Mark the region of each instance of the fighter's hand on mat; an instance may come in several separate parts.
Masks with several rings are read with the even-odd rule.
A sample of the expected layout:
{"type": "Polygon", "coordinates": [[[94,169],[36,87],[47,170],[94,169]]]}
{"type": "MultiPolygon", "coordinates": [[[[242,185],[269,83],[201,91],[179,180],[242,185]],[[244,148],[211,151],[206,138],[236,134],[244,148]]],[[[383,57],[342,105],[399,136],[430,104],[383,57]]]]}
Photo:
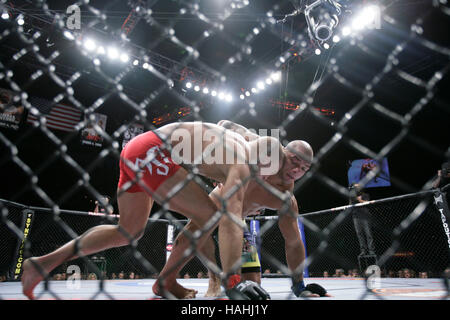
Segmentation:
{"type": "Polygon", "coordinates": [[[291,289],[296,296],[299,297],[307,298],[320,297],[331,297],[331,295],[327,293],[326,289],[321,286],[320,285],[315,283],[309,284],[305,286],[303,281],[294,281],[292,286],[291,289]]]}
{"type": "Polygon", "coordinates": [[[239,283],[231,289],[226,290],[226,295],[232,300],[270,300],[270,296],[258,283],[251,281],[247,280],[239,283]]]}

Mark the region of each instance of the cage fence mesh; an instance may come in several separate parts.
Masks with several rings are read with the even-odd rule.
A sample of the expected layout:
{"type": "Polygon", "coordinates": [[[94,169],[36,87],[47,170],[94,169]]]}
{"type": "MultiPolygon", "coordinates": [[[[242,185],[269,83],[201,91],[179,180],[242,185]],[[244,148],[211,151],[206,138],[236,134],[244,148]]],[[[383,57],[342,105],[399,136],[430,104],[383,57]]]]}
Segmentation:
{"type": "MultiPolygon", "coordinates": [[[[70,210],[90,211],[88,198],[103,202],[103,194],[115,195],[120,152],[128,134],[150,130],[177,120],[215,122],[220,114],[212,107],[222,101],[239,103],[239,107],[229,119],[238,123],[245,118],[257,128],[279,129],[283,144],[292,138],[292,129],[309,123],[322,132],[311,170],[295,184],[294,194],[300,194],[314,182],[339,199],[347,199],[351,195],[345,183],[333,174],[333,156],[336,148],[345,148],[348,153],[377,160],[403,153],[412,155],[420,149],[417,162],[428,155],[438,162],[449,158],[448,132],[449,98],[443,83],[448,77],[450,44],[436,35],[436,26],[429,21],[439,21],[441,30],[448,30],[450,10],[445,1],[427,1],[411,14],[393,18],[388,9],[406,7],[406,1],[377,1],[381,9],[380,30],[348,36],[345,46],[337,40],[326,49],[311,40],[302,15],[291,17],[280,23],[300,1],[282,1],[264,4],[263,14],[255,16],[240,13],[253,8],[253,1],[229,1],[221,14],[208,14],[208,5],[201,1],[127,1],[126,20],[114,10],[120,1],[71,2],[73,11],[68,11],[68,4],[51,1],[2,1],[0,77],[3,101],[0,137],[1,165],[15,174],[12,188],[2,187],[1,215],[1,272],[9,272],[24,237],[24,224],[31,210],[33,223],[23,247],[27,256],[46,254],[98,224],[114,224],[117,220],[60,211],[74,204],[73,197],[83,192],[89,195],[70,210]],[[313,57],[321,52],[312,82],[302,83],[303,88],[292,90],[290,68],[313,57]],[[278,96],[273,102],[281,120],[277,122],[260,110],[257,92],[277,81],[277,74],[280,82],[278,96]],[[219,89],[229,85],[229,79],[248,79],[249,75],[268,79],[259,86],[245,88],[241,82],[232,89],[240,96],[219,89]],[[61,105],[69,106],[69,125],[55,124],[50,110],[61,105]],[[83,19],[77,30],[68,25],[78,8],[83,19]],[[334,100],[332,117],[317,108],[334,100]],[[105,39],[105,45],[97,48],[89,39],[90,35],[105,39]],[[94,158],[86,156],[86,147],[98,148],[94,158]],[[144,39],[132,36],[136,25],[145,35],[144,39]],[[121,61],[120,67],[112,68],[107,56],[121,61]],[[423,128],[431,118],[434,132],[423,128]],[[176,101],[177,108],[168,108],[165,101],[176,101]],[[170,7],[170,13],[161,11],[162,2],[170,7]],[[278,42],[271,49],[260,44],[278,42]],[[103,181],[110,181],[110,188],[102,187],[103,181]],[[115,42],[117,47],[107,47],[106,42],[115,42]],[[55,187],[54,175],[62,177],[55,187]],[[108,112],[108,123],[100,116],[108,112]],[[41,207],[27,207],[31,201],[41,207]],[[220,54],[211,55],[219,46],[220,54]],[[40,144],[29,143],[39,138],[40,144]]],[[[404,269],[439,277],[450,263],[441,221],[431,198],[418,196],[353,208],[303,216],[309,276],[323,276],[325,271],[338,274],[338,268],[361,277],[360,246],[355,231],[356,209],[370,221],[377,262],[386,276],[404,269]],[[422,253],[415,244],[429,242],[429,249],[422,253]]],[[[109,250],[77,260],[85,275],[104,272],[108,275],[133,272],[141,277],[154,277],[165,264],[167,225],[176,224],[178,233],[184,224],[164,208],[165,199],[152,213],[163,220],[149,221],[144,235],[137,244],[109,250]]],[[[261,220],[261,269],[288,276],[282,237],[274,220],[261,220]]],[[[397,165],[403,167],[390,177],[393,183],[403,194],[432,188],[432,176],[415,171],[402,159],[397,165]],[[413,173],[423,179],[422,185],[412,185],[413,173]]],[[[181,271],[195,277],[199,271],[207,271],[199,260],[194,259],[181,271]]],[[[117,199],[113,196],[108,211],[118,212],[117,199]]],[[[379,172],[373,171],[360,181],[363,186],[379,172]]],[[[61,274],[67,266],[59,266],[52,274],[61,274]]],[[[204,183],[205,192],[212,190],[204,183]]]]}

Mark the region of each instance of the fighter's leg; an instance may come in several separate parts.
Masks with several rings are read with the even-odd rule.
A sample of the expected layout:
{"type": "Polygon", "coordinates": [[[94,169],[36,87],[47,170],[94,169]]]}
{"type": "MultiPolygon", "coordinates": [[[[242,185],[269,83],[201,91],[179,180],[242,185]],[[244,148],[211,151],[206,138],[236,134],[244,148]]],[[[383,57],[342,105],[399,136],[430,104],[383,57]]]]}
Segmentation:
{"type": "MultiPolygon", "coordinates": [[[[208,275],[209,279],[207,293],[206,291],[205,297],[218,297],[221,293],[221,280],[220,276],[213,271],[209,266],[206,266],[208,270],[208,275]]],[[[216,253],[215,242],[212,236],[207,239],[204,245],[200,249],[203,255],[210,261],[216,264],[216,253]]]]}
{"type": "MultiPolygon", "coordinates": [[[[188,172],[183,168],[179,168],[175,174],[164,182],[157,190],[158,197],[162,199],[170,198],[168,203],[170,210],[180,213],[192,220],[192,226],[196,226],[195,230],[203,230],[200,237],[194,240],[197,249],[201,247],[217,225],[221,214],[215,215],[217,211],[217,207],[202,187],[193,180],[188,182],[188,172]],[[172,195],[173,190],[178,190],[176,194],[172,195]]],[[[176,241],[168,263],[160,274],[153,287],[154,294],[165,296],[165,290],[179,298],[193,298],[190,294],[186,297],[181,296],[173,290],[179,290],[183,287],[176,283],[177,272],[194,256],[195,251],[188,255],[184,254],[191,248],[192,240],[186,237],[193,237],[191,233],[194,229],[179,236],[176,241]],[[187,241],[183,240],[185,236],[187,241]]]]}
{"type": "Polygon", "coordinates": [[[53,252],[43,256],[30,258],[25,261],[23,266],[24,270],[22,276],[23,293],[31,299],[34,299],[33,290],[38,283],[51,272],[54,268],[67,261],[83,256],[87,256],[97,252],[112,248],[130,244],[134,240],[138,240],[143,234],[148,217],[152,207],[153,201],[147,194],[142,192],[136,193],[129,193],[125,192],[118,197],[118,201],[120,216],[119,225],[101,225],[91,228],[78,238],[74,239],[53,252]]]}
{"type": "MultiPolygon", "coordinates": [[[[172,253],[160,274],[164,275],[166,283],[176,283],[176,278],[181,270],[189,261],[194,256],[187,257],[181,263],[177,254],[172,254],[179,251],[178,246],[185,248],[190,244],[189,240],[186,234],[191,234],[200,229],[191,219],[183,230],[177,237],[173,245],[172,253]]],[[[214,240],[209,236],[202,247],[197,247],[204,256],[212,263],[216,264],[214,240]]],[[[220,294],[220,277],[209,268],[208,267],[209,281],[209,287],[207,296],[214,296],[220,294]]],[[[218,208],[220,204],[217,199],[218,191],[218,187],[208,196],[218,208]]]]}

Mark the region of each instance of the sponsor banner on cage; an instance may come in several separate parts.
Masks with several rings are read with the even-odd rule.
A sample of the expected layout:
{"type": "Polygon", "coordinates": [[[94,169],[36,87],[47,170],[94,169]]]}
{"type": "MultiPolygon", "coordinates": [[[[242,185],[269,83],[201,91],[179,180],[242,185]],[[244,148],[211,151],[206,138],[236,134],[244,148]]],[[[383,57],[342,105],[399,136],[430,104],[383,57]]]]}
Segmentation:
{"type": "Polygon", "coordinates": [[[130,124],[127,129],[124,133],[123,135],[122,148],[124,148],[127,143],[132,139],[138,135],[143,133],[144,131],[144,127],[142,124],[132,123],[134,124],[130,124]]]}
{"type": "Polygon", "coordinates": [[[8,128],[18,130],[23,116],[24,111],[24,107],[20,103],[19,99],[19,103],[13,101],[14,93],[8,90],[0,88],[0,127],[8,128]]]}
{"type": "Polygon", "coordinates": [[[19,241],[15,252],[15,256],[13,268],[11,271],[13,280],[20,280],[23,270],[23,263],[25,259],[25,250],[26,250],[25,246],[30,234],[33,221],[34,217],[34,212],[30,210],[24,210],[23,213],[23,218],[21,230],[23,232],[22,237],[19,241]]]}
{"type": "Polygon", "coordinates": [[[85,116],[85,120],[86,126],[81,132],[81,144],[86,145],[97,147],[102,147],[103,141],[103,134],[105,133],[107,117],[105,114],[94,113],[88,116],[85,116]]]}

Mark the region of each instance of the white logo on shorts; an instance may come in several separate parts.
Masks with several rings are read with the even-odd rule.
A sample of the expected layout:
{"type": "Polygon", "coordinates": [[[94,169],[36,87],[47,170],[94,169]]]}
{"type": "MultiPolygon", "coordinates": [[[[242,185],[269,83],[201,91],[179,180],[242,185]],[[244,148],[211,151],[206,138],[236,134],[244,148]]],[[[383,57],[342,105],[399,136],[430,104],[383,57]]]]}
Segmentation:
{"type": "Polygon", "coordinates": [[[153,164],[156,168],[156,174],[164,176],[167,176],[169,172],[169,167],[165,163],[171,163],[171,160],[162,153],[158,146],[156,146],[151,148],[147,151],[145,159],[141,159],[137,158],[135,162],[135,165],[140,168],[144,166],[147,168],[150,174],[153,174],[153,164]],[[156,157],[160,155],[164,163],[160,162],[156,157]]]}

